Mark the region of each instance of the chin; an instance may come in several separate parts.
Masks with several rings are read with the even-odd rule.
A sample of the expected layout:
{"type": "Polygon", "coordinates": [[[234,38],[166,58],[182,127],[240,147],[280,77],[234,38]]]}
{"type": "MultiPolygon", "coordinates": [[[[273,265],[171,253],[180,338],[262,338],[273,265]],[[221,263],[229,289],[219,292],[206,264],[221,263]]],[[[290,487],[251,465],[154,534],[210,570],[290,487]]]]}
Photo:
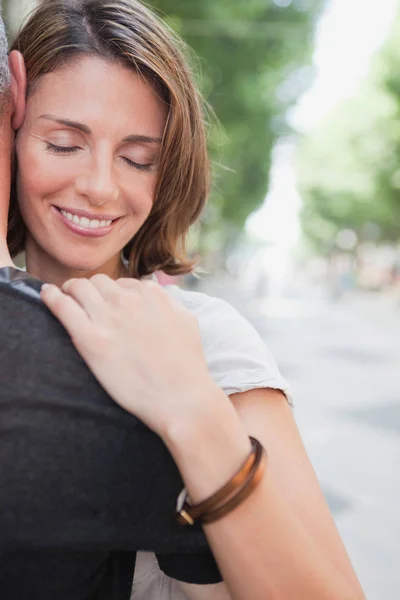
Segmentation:
{"type": "MultiPolygon", "coordinates": [[[[81,256],[73,257],[64,255],[62,256],[54,257],[54,260],[60,264],[60,270],[71,272],[71,278],[73,273],[79,274],[83,276],[87,273],[88,274],[95,272],[101,272],[107,270],[106,267],[111,265],[113,257],[107,256],[103,257],[95,256],[81,256]]],[[[119,261],[115,260],[116,264],[119,261]]]]}
{"type": "Polygon", "coordinates": [[[64,264],[64,268],[73,271],[85,273],[97,272],[101,272],[106,269],[104,268],[108,261],[102,262],[86,260],[81,260],[79,261],[69,261],[64,264]]]}
{"type": "Polygon", "coordinates": [[[64,264],[65,268],[73,272],[82,272],[82,274],[100,271],[102,266],[97,263],[91,262],[84,262],[80,262],[64,264]]]}

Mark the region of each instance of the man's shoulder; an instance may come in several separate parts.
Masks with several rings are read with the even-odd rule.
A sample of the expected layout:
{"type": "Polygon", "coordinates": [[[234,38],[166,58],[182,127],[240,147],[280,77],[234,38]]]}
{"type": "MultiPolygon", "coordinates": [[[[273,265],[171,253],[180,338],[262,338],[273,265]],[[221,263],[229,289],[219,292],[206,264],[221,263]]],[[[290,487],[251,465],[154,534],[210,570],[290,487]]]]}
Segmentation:
{"type": "Polygon", "coordinates": [[[28,300],[30,304],[33,300],[35,304],[41,304],[40,293],[42,282],[31,276],[24,271],[11,267],[0,268],[0,293],[1,297],[11,296],[14,298],[18,298],[28,300]]]}
{"type": "Polygon", "coordinates": [[[7,364],[12,371],[14,363],[18,363],[19,373],[28,372],[35,379],[48,368],[49,364],[53,362],[56,356],[72,369],[81,364],[81,360],[74,349],[68,334],[59,322],[50,312],[41,300],[40,293],[42,282],[15,268],[0,268],[0,360],[1,374],[3,375],[7,364]],[[34,358],[41,356],[40,369],[34,358]]]}

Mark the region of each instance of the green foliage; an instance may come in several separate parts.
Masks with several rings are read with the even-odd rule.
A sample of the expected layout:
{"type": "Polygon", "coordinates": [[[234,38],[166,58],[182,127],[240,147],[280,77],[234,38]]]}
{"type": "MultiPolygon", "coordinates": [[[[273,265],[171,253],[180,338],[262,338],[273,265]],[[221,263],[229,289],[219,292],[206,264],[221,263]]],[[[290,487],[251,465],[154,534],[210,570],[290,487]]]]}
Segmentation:
{"type": "MultiPolygon", "coordinates": [[[[220,226],[225,222],[230,230],[241,227],[249,214],[261,204],[267,192],[272,147],[282,131],[283,115],[309,81],[298,82],[293,78],[284,91],[284,98],[278,96],[279,86],[308,62],[311,44],[310,37],[320,1],[294,0],[287,8],[280,7],[268,0],[247,0],[243,2],[228,0],[153,0],[153,4],[185,40],[200,60],[200,86],[220,123],[213,121],[210,133],[210,148],[214,164],[214,187],[212,197],[212,210],[208,212],[208,220],[220,226]]],[[[198,64],[193,67],[199,72],[198,64]]]]}
{"type": "Polygon", "coordinates": [[[343,228],[350,228],[356,231],[360,240],[367,240],[373,230],[375,241],[396,242],[400,237],[400,49],[398,42],[400,31],[400,13],[383,47],[375,57],[368,78],[360,87],[355,96],[338,106],[302,143],[299,154],[298,173],[299,187],[304,203],[304,207],[301,216],[303,231],[319,251],[326,252],[331,249],[337,232],[343,228]]]}

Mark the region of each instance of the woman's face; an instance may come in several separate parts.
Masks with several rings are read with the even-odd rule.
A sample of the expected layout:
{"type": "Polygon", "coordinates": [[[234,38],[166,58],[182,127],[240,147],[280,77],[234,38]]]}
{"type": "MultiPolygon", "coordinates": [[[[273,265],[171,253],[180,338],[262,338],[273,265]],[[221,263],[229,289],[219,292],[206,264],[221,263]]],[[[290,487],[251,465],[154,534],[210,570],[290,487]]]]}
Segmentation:
{"type": "Polygon", "coordinates": [[[160,153],[160,144],[167,117],[167,108],[143,77],[121,65],[109,63],[94,57],[83,57],[79,60],[44,76],[28,100],[26,118],[17,138],[18,173],[17,186],[20,209],[28,231],[26,247],[28,269],[34,274],[48,280],[58,279],[55,275],[64,275],[63,279],[77,274],[88,275],[101,271],[118,277],[120,252],[136,233],[149,215],[153,204],[160,153]]]}

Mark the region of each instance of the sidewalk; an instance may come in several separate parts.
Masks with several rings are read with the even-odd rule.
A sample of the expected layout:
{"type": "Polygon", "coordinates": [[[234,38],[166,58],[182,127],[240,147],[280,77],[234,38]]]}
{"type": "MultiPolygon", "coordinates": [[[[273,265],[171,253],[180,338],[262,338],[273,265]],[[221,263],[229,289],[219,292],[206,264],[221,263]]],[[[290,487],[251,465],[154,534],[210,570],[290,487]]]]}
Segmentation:
{"type": "Polygon", "coordinates": [[[295,416],[306,447],[355,568],[369,600],[400,600],[400,477],[398,473],[400,462],[400,310],[388,298],[352,293],[335,304],[320,298],[252,299],[234,278],[224,274],[216,278],[205,278],[196,289],[227,300],[252,323],[273,353],[283,374],[290,383],[296,406],[295,416]]]}

